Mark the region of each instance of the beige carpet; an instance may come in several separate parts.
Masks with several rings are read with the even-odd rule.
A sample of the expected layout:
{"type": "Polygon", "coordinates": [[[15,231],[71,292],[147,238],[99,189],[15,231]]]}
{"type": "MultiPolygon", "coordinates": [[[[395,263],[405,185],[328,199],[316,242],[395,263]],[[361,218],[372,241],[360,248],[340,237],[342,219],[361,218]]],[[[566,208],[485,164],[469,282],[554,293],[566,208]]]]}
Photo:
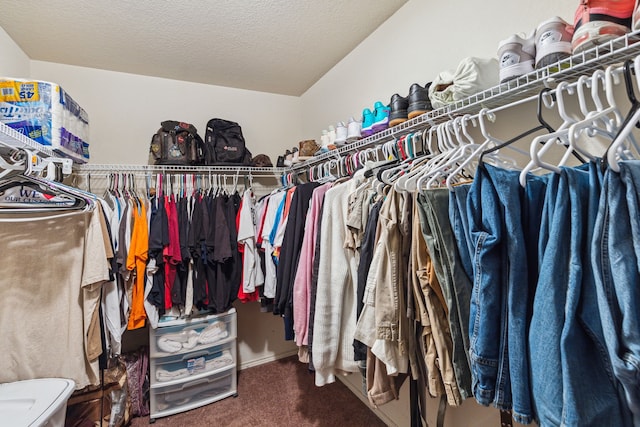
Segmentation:
{"type": "MultiPolygon", "coordinates": [[[[153,425],[159,427],[231,426],[236,427],[274,426],[317,427],[350,426],[382,427],[386,425],[355,395],[343,384],[339,381],[323,387],[315,387],[314,382],[314,374],[308,371],[307,366],[297,361],[295,356],[244,370],[238,372],[238,398],[230,397],[203,407],[164,418],[158,418],[153,425]]],[[[134,418],[131,425],[135,427],[149,425],[149,417],[134,418]]]]}

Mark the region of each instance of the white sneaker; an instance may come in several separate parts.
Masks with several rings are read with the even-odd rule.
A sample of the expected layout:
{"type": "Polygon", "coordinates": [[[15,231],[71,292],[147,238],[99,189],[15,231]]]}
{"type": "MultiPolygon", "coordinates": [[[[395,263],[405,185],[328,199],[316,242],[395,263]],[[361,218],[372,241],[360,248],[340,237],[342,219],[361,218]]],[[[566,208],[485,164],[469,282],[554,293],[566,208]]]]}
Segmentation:
{"type": "Polygon", "coordinates": [[[323,130],[322,132],[321,139],[321,146],[324,147],[328,147],[329,143],[329,136],[327,130],[323,130]]]}
{"type": "Polygon", "coordinates": [[[343,145],[346,143],[347,139],[348,130],[344,123],[345,122],[338,122],[336,126],[336,135],[335,144],[338,145],[343,145]]]}
{"type": "Polygon", "coordinates": [[[348,122],[347,129],[347,137],[346,142],[350,143],[356,141],[361,138],[361,134],[362,122],[356,120],[352,117],[350,117],[348,122]]]}
{"type": "Polygon", "coordinates": [[[556,16],[539,24],[536,30],[536,68],[541,68],[557,62],[569,57],[572,52],[572,47],[571,43],[574,32],[573,26],[569,24],[561,18],[556,16]]]}
{"type": "Polygon", "coordinates": [[[287,167],[293,166],[292,165],[293,153],[289,150],[287,148],[285,155],[284,165],[287,167]]]}
{"type": "Polygon", "coordinates": [[[534,66],[536,54],[535,39],[535,34],[528,38],[523,38],[516,34],[500,42],[498,48],[498,55],[500,63],[499,78],[501,83],[518,77],[534,70],[534,66]]]}
{"type": "Polygon", "coordinates": [[[336,131],[333,125],[330,125],[328,129],[329,144],[331,145],[335,144],[336,136],[336,131]]]}

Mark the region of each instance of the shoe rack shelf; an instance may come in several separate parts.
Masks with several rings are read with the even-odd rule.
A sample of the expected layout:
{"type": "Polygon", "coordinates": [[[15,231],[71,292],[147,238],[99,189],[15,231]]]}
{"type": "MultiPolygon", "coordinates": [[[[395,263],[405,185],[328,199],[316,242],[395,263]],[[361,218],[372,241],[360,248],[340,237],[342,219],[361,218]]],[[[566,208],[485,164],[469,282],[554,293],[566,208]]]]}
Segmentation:
{"type": "Polygon", "coordinates": [[[292,166],[293,172],[302,173],[313,165],[381,143],[410,132],[418,131],[447,121],[456,116],[478,113],[482,108],[492,109],[506,106],[533,96],[546,87],[553,88],[561,81],[574,82],[582,75],[587,75],[599,69],[604,69],[607,65],[619,64],[640,54],[640,30],[620,37],[539,69],[446,106],[426,113],[373,135],[292,166]]]}
{"type": "MultiPolygon", "coordinates": [[[[297,174],[305,171],[314,165],[365,148],[382,143],[407,133],[425,129],[460,115],[477,113],[483,108],[491,109],[504,106],[531,97],[547,86],[552,88],[562,81],[572,82],[582,75],[587,75],[598,69],[602,69],[609,65],[618,64],[634,57],[640,53],[640,31],[636,31],[539,69],[446,106],[426,113],[351,144],[340,147],[289,167],[278,167],[264,168],[228,166],[197,166],[106,165],[94,164],[74,165],[74,171],[78,173],[94,173],[125,172],[142,175],[159,173],[230,174],[257,177],[272,177],[290,173],[297,174]]],[[[30,149],[43,156],[56,157],[55,152],[0,122],[0,143],[13,147],[30,149]]]]}

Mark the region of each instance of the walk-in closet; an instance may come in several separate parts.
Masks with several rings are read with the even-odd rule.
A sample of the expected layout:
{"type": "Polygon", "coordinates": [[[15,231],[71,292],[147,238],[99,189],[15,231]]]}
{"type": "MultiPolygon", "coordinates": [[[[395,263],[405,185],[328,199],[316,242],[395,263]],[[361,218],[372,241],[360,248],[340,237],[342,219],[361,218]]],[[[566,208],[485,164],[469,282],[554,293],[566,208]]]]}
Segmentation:
{"type": "Polygon", "coordinates": [[[488,1],[480,4],[459,0],[200,2],[196,5],[154,1],[95,3],[0,0],[0,302],[0,426],[395,426],[399,427],[592,426],[640,426],[640,316],[640,96],[640,7],[637,0],[488,1]]]}

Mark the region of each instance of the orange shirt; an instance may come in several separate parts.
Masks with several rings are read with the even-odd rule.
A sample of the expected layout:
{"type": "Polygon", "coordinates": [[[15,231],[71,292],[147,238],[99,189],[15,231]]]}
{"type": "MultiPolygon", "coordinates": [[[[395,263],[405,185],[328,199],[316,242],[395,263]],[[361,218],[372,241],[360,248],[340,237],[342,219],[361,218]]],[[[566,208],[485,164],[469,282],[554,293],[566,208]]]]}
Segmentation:
{"type": "Polygon", "coordinates": [[[148,228],[146,214],[146,208],[142,202],[140,206],[134,205],[134,222],[131,243],[127,259],[127,269],[134,272],[135,276],[132,292],[132,300],[127,329],[131,330],[141,328],[145,326],[146,314],[144,306],[144,294],[146,271],[146,265],[148,258],[148,228]]]}

